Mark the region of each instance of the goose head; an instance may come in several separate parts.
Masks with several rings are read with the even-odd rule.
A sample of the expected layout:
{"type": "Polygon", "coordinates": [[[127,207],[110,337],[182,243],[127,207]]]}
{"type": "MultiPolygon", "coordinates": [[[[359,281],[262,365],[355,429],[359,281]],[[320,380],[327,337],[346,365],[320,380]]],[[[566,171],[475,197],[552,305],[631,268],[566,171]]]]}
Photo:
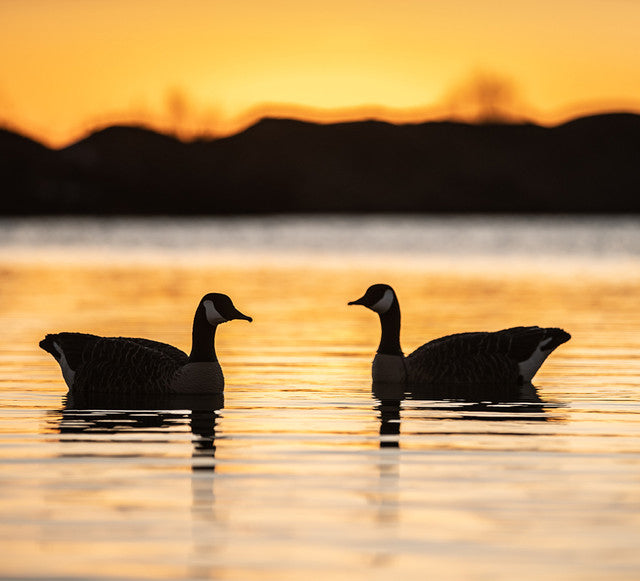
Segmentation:
{"type": "Polygon", "coordinates": [[[374,284],[368,288],[365,294],[359,299],[349,302],[348,305],[362,305],[379,314],[382,315],[388,311],[396,300],[396,296],[392,287],[386,284],[374,284]]]}
{"type": "Polygon", "coordinates": [[[219,293],[208,293],[201,299],[199,307],[204,309],[205,316],[208,323],[213,326],[236,319],[246,320],[252,323],[252,318],[242,313],[234,306],[232,301],[227,295],[219,293]]]}

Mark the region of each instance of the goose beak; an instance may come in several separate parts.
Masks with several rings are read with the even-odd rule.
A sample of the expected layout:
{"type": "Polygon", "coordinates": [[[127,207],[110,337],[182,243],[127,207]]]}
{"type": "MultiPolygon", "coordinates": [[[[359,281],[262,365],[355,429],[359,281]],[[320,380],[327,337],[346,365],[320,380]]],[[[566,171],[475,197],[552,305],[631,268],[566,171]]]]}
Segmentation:
{"type": "Polygon", "coordinates": [[[352,301],[348,303],[349,306],[354,305],[365,305],[364,299],[366,298],[364,296],[354,301],[352,301]]]}
{"type": "Polygon", "coordinates": [[[245,320],[249,322],[253,321],[252,317],[246,315],[242,313],[238,310],[234,308],[234,311],[231,316],[230,319],[234,319],[245,320]]]}

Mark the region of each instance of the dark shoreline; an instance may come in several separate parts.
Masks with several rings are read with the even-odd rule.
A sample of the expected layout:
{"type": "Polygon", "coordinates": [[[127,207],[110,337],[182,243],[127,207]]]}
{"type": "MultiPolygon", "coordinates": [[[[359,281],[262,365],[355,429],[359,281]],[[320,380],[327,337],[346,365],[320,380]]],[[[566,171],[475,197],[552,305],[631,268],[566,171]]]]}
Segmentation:
{"type": "Polygon", "coordinates": [[[472,213],[513,214],[533,213],[614,214],[640,213],[640,115],[621,113],[585,117],[551,128],[530,124],[471,124],[447,122],[395,125],[377,120],[323,125],[287,119],[264,119],[233,137],[186,142],[139,127],[107,127],[61,150],[53,150],[11,131],[0,130],[0,181],[4,193],[0,202],[0,216],[53,215],[149,215],[164,216],[224,215],[410,213],[443,215],[472,213]]]}

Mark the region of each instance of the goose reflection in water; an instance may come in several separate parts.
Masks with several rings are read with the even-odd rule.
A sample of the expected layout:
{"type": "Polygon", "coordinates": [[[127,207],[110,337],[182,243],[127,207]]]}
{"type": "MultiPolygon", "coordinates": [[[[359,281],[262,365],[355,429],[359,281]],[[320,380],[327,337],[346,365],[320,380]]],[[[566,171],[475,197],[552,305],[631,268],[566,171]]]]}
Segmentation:
{"type": "Polygon", "coordinates": [[[543,422],[548,420],[545,409],[548,404],[541,399],[535,386],[530,383],[521,386],[498,384],[443,384],[408,386],[402,383],[372,382],[372,397],[378,401],[376,408],[380,422],[380,448],[400,448],[400,442],[402,401],[425,402],[411,406],[411,410],[438,412],[429,416],[428,420],[443,420],[512,421],[543,422]],[[452,411],[457,414],[452,417],[452,411]]]}
{"type": "Polygon", "coordinates": [[[59,413],[57,427],[60,434],[127,434],[131,435],[156,433],[163,434],[174,431],[187,423],[193,436],[192,470],[215,470],[215,450],[216,424],[219,412],[224,407],[224,395],[220,393],[206,395],[171,395],[154,398],[129,396],[115,396],[111,394],[80,394],[70,391],[63,399],[64,406],[59,413]]]}
{"type": "MultiPolygon", "coordinates": [[[[76,443],[85,441],[123,444],[127,444],[129,451],[115,457],[149,457],[148,444],[170,443],[171,434],[182,434],[186,425],[192,434],[191,479],[192,510],[198,518],[208,520],[215,517],[214,477],[216,465],[216,425],[219,419],[219,413],[225,403],[223,393],[201,396],[167,396],[151,400],[147,397],[144,401],[129,397],[116,397],[112,394],[70,394],[63,398],[63,408],[55,412],[55,420],[49,420],[57,432],[65,436],[60,442],[76,443]],[[132,443],[144,446],[147,450],[130,451],[132,443]],[[157,435],[160,439],[149,439],[148,435],[157,435]],[[122,435],[130,436],[124,441],[122,435]]],[[[104,457],[114,457],[113,449],[106,449],[104,457]]]]}
{"type": "MultiPolygon", "coordinates": [[[[192,510],[198,521],[216,518],[215,510],[214,479],[216,464],[216,428],[224,402],[224,394],[167,396],[151,399],[120,396],[115,398],[113,394],[75,394],[70,392],[63,400],[63,407],[55,414],[54,429],[62,435],[61,442],[76,443],[85,441],[124,444],[139,444],[147,449],[148,444],[171,443],[171,434],[182,434],[186,425],[192,434],[191,471],[191,492],[192,510]],[[148,435],[157,435],[160,439],[149,439],[148,435]],[[122,435],[130,436],[124,441],[122,435]]],[[[126,452],[115,457],[150,457],[147,450],[132,451],[126,452]]],[[[113,450],[109,449],[104,452],[104,457],[114,457],[113,450]]]]}

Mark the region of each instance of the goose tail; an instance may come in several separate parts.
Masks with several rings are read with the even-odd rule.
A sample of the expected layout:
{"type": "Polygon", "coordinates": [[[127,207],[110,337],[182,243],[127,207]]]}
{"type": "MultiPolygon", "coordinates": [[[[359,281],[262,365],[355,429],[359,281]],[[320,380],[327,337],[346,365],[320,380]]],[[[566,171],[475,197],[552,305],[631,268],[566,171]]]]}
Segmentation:
{"type": "Polygon", "coordinates": [[[539,340],[535,348],[526,359],[518,363],[520,378],[521,383],[530,383],[535,375],[546,359],[558,346],[570,340],[571,335],[562,329],[558,328],[545,328],[539,340]]]}
{"type": "Polygon", "coordinates": [[[55,349],[54,345],[57,335],[55,334],[47,334],[44,339],[39,342],[39,347],[45,351],[49,353],[57,359],[60,357],[59,352],[55,349]]]}
{"type": "Polygon", "coordinates": [[[567,342],[571,339],[571,335],[567,332],[562,329],[558,328],[547,328],[545,333],[545,337],[541,343],[544,344],[542,348],[549,353],[550,353],[560,345],[567,342]]]}

